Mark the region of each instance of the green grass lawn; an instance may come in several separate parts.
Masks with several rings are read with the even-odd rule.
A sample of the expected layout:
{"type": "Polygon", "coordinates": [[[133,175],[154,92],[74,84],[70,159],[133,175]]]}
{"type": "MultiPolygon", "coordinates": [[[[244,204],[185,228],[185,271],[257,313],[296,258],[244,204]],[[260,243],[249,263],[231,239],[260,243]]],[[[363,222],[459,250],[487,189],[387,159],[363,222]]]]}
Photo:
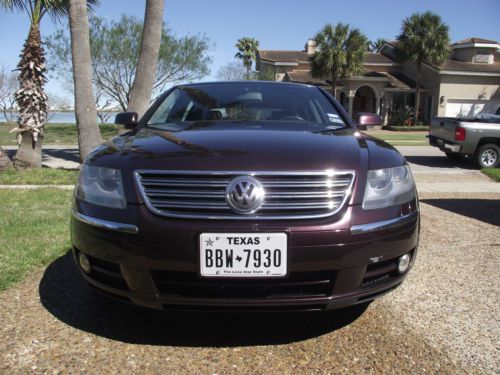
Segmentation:
{"type": "MultiPolygon", "coordinates": [[[[77,130],[75,124],[70,124],[48,123],[45,128],[45,133],[44,144],[77,144],[77,130]]],[[[16,145],[17,143],[14,133],[9,133],[10,130],[17,126],[16,124],[10,123],[0,123],[0,145],[16,145]]],[[[100,127],[102,139],[106,140],[118,134],[120,126],[112,124],[101,124],[100,127]]]]}
{"type": "Polygon", "coordinates": [[[17,170],[11,169],[0,173],[0,185],[46,185],[50,184],[59,185],[74,185],[77,177],[78,171],[72,170],[53,169],[47,168],[37,168],[39,169],[17,170]]]}
{"type": "Polygon", "coordinates": [[[484,168],[480,170],[484,174],[488,176],[497,182],[500,182],[500,168],[484,168]]]}
{"type": "Polygon", "coordinates": [[[21,281],[29,272],[38,267],[47,265],[54,260],[64,254],[70,249],[69,220],[71,201],[71,191],[57,189],[43,188],[45,189],[26,190],[10,189],[0,190],[0,290],[4,290],[15,283],[21,281]]]}
{"type": "Polygon", "coordinates": [[[370,131],[364,132],[369,135],[383,140],[395,146],[412,146],[428,145],[428,141],[426,137],[429,133],[427,131],[409,132],[395,132],[383,130],[378,130],[374,131],[370,131]]]}

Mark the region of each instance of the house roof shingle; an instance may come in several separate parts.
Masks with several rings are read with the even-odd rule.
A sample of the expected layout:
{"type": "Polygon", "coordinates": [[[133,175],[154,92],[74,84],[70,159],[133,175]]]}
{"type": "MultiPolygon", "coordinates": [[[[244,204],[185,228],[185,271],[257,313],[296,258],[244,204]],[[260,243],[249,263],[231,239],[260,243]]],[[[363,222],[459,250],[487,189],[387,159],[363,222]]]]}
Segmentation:
{"type": "Polygon", "coordinates": [[[480,63],[464,62],[456,60],[450,59],[441,66],[435,68],[439,70],[460,71],[472,72],[485,73],[500,73],[500,62],[496,61],[492,64],[480,63]]]}
{"type": "Polygon", "coordinates": [[[454,43],[452,45],[474,44],[474,43],[481,44],[498,44],[498,42],[494,40],[484,39],[483,38],[471,37],[472,38],[467,38],[454,43]]]}
{"type": "Polygon", "coordinates": [[[308,62],[310,55],[305,51],[281,50],[259,50],[258,53],[261,59],[269,60],[275,62],[300,62],[298,61],[308,62]]]}
{"type": "Polygon", "coordinates": [[[286,73],[285,76],[288,81],[292,82],[321,85],[327,85],[327,84],[324,79],[313,77],[312,78],[311,71],[307,70],[294,70],[286,73]]]}
{"type": "MultiPolygon", "coordinates": [[[[263,59],[275,62],[309,62],[311,55],[304,51],[280,50],[259,50],[258,52],[261,59],[263,59]]],[[[379,53],[366,53],[364,59],[364,64],[390,64],[394,62],[384,55],[379,53]]]]}
{"type": "MultiPolygon", "coordinates": [[[[415,82],[403,74],[397,73],[378,72],[370,71],[365,71],[361,76],[369,78],[387,78],[387,87],[392,88],[397,88],[407,90],[415,88],[415,82]]],[[[312,77],[310,70],[294,70],[285,73],[286,81],[301,83],[320,85],[329,85],[330,81],[326,81],[320,78],[312,77]]]]}
{"type": "Polygon", "coordinates": [[[364,64],[392,64],[395,62],[384,55],[380,53],[366,53],[364,57],[364,64]]]}

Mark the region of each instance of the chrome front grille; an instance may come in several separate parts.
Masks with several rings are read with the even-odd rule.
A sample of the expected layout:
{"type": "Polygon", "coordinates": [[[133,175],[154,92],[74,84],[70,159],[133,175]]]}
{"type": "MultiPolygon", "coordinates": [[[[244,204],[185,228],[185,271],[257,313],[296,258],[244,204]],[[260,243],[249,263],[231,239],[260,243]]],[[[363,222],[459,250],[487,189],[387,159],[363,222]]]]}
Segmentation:
{"type": "Polygon", "coordinates": [[[355,173],[350,171],[295,172],[201,171],[141,170],[136,170],[135,175],[137,185],[148,208],[156,214],[169,217],[207,219],[234,219],[238,220],[265,219],[296,219],[319,218],[333,215],[341,209],[351,194],[355,173]],[[265,192],[264,200],[260,208],[255,212],[247,215],[234,212],[226,201],[226,189],[228,185],[234,178],[245,175],[254,177],[263,185],[265,192]]]}

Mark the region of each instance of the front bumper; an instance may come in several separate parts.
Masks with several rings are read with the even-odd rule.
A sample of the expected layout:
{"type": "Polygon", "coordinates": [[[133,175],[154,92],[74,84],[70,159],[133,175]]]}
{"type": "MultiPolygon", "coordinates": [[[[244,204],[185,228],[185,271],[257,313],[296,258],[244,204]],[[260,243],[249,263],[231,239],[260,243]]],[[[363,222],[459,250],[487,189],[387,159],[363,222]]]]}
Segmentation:
{"type": "Polygon", "coordinates": [[[141,219],[138,226],[113,220],[98,219],[75,208],[71,222],[73,249],[76,258],[81,251],[89,257],[93,268],[89,274],[82,272],[84,278],[98,290],[112,297],[139,305],[158,309],[179,310],[310,310],[333,309],[369,301],[396,288],[407,276],[398,274],[396,260],[403,254],[411,252],[413,264],[417,252],[419,229],[419,212],[415,201],[414,208],[401,213],[392,218],[351,225],[360,207],[349,207],[338,222],[337,228],[327,225],[301,226],[291,227],[278,223],[231,223],[229,231],[227,225],[167,219],[154,217],[141,205],[132,208],[141,219]],[[203,279],[199,275],[198,234],[204,231],[217,231],[214,225],[218,225],[221,232],[283,231],[288,233],[289,243],[289,275],[286,279],[266,280],[203,279]]]}

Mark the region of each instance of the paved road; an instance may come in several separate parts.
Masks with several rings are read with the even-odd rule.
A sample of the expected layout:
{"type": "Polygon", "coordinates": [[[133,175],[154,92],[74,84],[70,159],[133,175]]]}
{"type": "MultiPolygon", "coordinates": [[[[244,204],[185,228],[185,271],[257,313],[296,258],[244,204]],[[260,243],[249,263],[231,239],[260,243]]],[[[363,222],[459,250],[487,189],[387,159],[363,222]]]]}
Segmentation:
{"type": "Polygon", "coordinates": [[[444,195],[429,194],[422,197],[422,233],[420,249],[415,267],[402,287],[370,305],[366,310],[354,309],[333,313],[252,315],[248,314],[165,313],[141,309],[109,301],[93,293],[80,279],[69,255],[57,259],[45,269],[34,273],[23,283],[0,294],[0,373],[90,373],[101,372],[185,374],[297,374],[302,373],[389,374],[495,374],[500,367],[499,282],[500,248],[498,227],[500,223],[500,195],[444,195]]]}

